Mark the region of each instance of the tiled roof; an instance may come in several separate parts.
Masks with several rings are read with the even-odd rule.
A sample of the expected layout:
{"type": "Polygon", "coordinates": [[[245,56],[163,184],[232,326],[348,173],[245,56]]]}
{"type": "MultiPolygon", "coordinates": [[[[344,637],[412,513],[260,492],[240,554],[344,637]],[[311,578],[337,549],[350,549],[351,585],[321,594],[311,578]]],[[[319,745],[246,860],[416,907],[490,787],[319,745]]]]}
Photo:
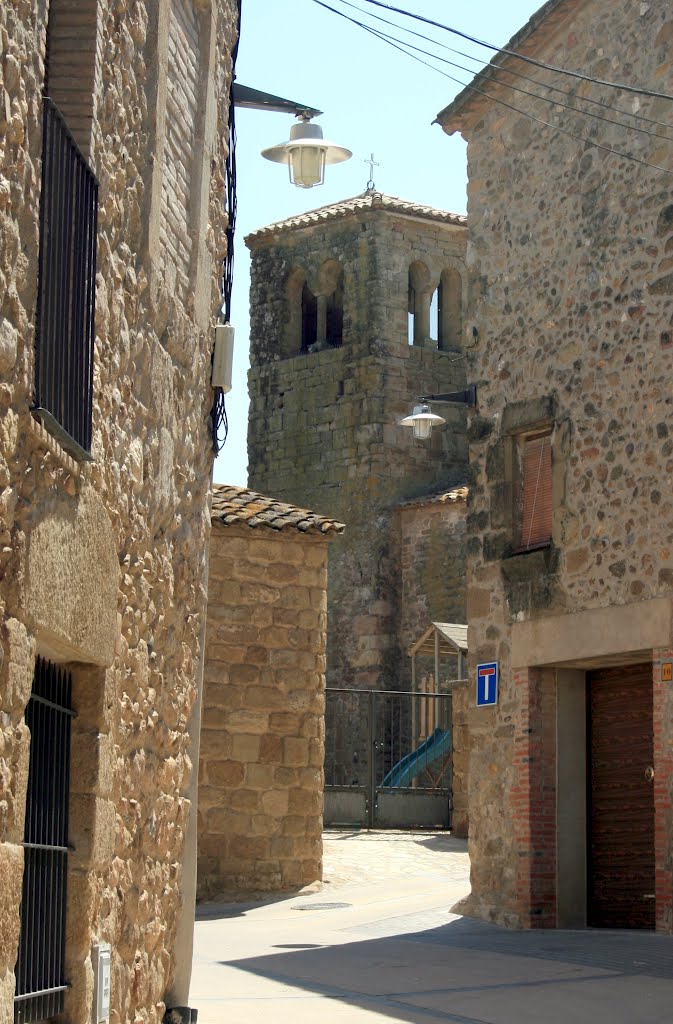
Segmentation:
{"type": "Polygon", "coordinates": [[[457,486],[449,491],[420,496],[402,501],[398,507],[405,507],[438,503],[447,503],[451,504],[466,501],[468,494],[468,490],[467,486],[457,486]]]}
{"type": "Polygon", "coordinates": [[[279,530],[297,529],[301,532],[325,535],[342,533],[345,527],[342,523],[319,515],[309,510],[304,509],[266,497],[254,491],[242,487],[214,484],[213,488],[212,511],[212,519],[226,525],[244,524],[252,528],[263,527],[279,530]]]}
{"type": "Polygon", "coordinates": [[[434,220],[465,227],[467,220],[465,216],[376,192],[366,192],[355,197],[315,209],[257,229],[246,236],[247,243],[264,237],[282,229],[312,225],[346,216],[357,211],[370,209],[381,210],[434,220]]]}
{"type": "Polygon", "coordinates": [[[488,88],[492,81],[498,78],[498,66],[510,59],[506,51],[520,52],[529,55],[533,55],[539,43],[543,44],[547,34],[555,31],[559,22],[569,15],[584,0],[547,0],[514,35],[509,41],[472,80],[437,116],[435,123],[458,130],[458,126],[452,123],[470,106],[489,102],[491,98],[489,92],[482,95],[475,90],[488,88]]]}

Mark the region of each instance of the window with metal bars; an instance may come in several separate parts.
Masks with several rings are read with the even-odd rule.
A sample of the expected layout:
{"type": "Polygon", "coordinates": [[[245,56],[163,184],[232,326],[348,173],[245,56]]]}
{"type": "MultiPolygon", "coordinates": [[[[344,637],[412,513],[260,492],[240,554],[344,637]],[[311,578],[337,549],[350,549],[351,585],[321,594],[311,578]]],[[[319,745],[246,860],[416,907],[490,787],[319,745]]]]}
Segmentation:
{"type": "Polygon", "coordinates": [[[516,551],[523,552],[549,545],[552,535],[552,458],[551,431],[543,434],[522,439],[521,449],[521,471],[520,504],[521,513],[519,546],[516,551]]]}
{"type": "Polygon", "coordinates": [[[66,892],[67,884],[68,828],[71,722],[73,714],[71,706],[72,682],[70,673],[38,657],[31,696],[26,709],[26,722],[31,734],[24,840],[24,867],[19,950],[16,968],[16,986],[14,1002],[14,1022],[20,1024],[46,1020],[63,1011],[65,991],[68,987],[65,977],[66,892]]]}
{"type": "Polygon", "coordinates": [[[62,115],[51,99],[44,97],[43,137],[38,294],[36,321],[36,365],[34,414],[72,455],[80,459],[90,459],[92,411],[98,182],[70,132],[62,115]]]}

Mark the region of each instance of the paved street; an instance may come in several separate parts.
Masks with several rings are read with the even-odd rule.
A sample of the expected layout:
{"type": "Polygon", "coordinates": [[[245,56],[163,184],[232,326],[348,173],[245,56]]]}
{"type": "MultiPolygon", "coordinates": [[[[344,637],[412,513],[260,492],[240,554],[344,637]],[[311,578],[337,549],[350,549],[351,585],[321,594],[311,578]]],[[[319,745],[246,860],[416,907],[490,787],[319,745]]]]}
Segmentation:
{"type": "Polygon", "coordinates": [[[648,933],[595,931],[509,932],[449,913],[449,908],[469,891],[469,864],[464,842],[442,833],[329,832],[325,833],[325,881],[321,890],[278,901],[212,905],[200,908],[196,927],[194,967],[190,1005],[198,1007],[200,1024],[247,1024],[264,1018],[270,1024],[352,1024],[379,1024],[386,1021],[475,1024],[567,1024],[662,1024],[673,1019],[673,939],[648,933]]]}

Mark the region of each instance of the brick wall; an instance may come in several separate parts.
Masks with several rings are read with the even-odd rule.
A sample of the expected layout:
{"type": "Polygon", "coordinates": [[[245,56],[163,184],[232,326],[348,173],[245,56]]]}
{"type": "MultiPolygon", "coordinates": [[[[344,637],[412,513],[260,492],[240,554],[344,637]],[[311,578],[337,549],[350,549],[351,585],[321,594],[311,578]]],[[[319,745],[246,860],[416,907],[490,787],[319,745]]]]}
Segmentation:
{"type": "Polygon", "coordinates": [[[211,542],[207,637],[200,765],[198,891],[201,899],[213,899],[225,893],[293,889],[322,878],[322,807],[324,743],[324,688],[327,568],[327,540],[291,529],[279,531],[242,525],[226,526],[214,521],[211,542]]]}

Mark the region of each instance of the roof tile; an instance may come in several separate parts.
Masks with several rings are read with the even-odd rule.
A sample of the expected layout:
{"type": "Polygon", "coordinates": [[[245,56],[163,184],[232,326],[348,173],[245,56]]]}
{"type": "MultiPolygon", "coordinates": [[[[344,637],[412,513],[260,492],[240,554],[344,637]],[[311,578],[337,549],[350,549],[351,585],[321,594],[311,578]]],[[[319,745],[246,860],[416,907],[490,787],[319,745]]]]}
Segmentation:
{"type": "Polygon", "coordinates": [[[308,226],[327,220],[333,220],[361,210],[376,209],[434,220],[459,226],[465,226],[467,222],[466,216],[373,191],[369,191],[355,197],[299,214],[257,229],[246,236],[246,244],[273,234],[279,230],[288,228],[308,226]]]}
{"type": "Polygon", "coordinates": [[[212,519],[225,525],[243,524],[253,528],[264,527],[279,530],[297,529],[303,532],[325,535],[342,533],[345,525],[335,520],[275,499],[266,497],[249,489],[236,486],[215,484],[213,488],[212,509],[212,519]]]}

